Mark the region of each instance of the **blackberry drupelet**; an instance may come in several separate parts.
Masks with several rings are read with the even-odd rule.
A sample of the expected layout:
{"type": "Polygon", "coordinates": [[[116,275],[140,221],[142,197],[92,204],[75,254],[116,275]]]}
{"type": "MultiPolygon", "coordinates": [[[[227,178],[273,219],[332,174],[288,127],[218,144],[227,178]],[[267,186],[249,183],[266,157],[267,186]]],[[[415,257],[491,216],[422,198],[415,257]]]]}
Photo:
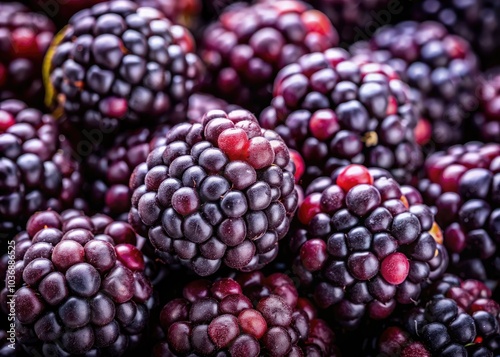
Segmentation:
{"type": "Polygon", "coordinates": [[[500,143],[500,69],[497,68],[484,74],[483,74],[478,85],[479,86],[478,90],[480,102],[480,109],[474,116],[474,128],[476,131],[476,137],[485,142],[493,142],[500,143]]]}
{"type": "Polygon", "coordinates": [[[434,295],[404,315],[398,323],[394,323],[383,332],[378,341],[380,356],[384,357],[422,356],[426,357],[435,356],[449,357],[454,356],[497,356],[500,352],[500,337],[499,320],[500,308],[497,302],[491,299],[491,292],[482,282],[475,280],[462,281],[454,275],[446,275],[428,291],[434,295]]]}
{"type": "Polygon", "coordinates": [[[32,12],[22,4],[17,2],[0,4],[0,99],[21,99],[32,105],[40,107],[43,103],[43,84],[41,75],[43,58],[53,38],[55,30],[54,24],[44,15],[32,12]]]}
{"type": "Polygon", "coordinates": [[[149,155],[146,162],[135,168],[130,181],[130,187],[134,190],[129,220],[133,225],[143,224],[149,227],[149,240],[156,249],[158,256],[166,262],[179,261],[203,277],[215,273],[221,265],[238,270],[249,271],[259,269],[274,259],[278,252],[278,241],[286,235],[298,201],[298,196],[294,182],[294,169],[288,149],[280,137],[273,131],[261,129],[254,115],[244,109],[227,113],[216,109],[205,114],[201,124],[180,124],[172,128],[167,135],[165,144],[153,150],[149,155]]]}
{"type": "Polygon", "coordinates": [[[143,128],[137,129],[120,134],[114,139],[113,144],[110,148],[102,148],[84,159],[83,169],[87,185],[86,190],[91,202],[93,211],[100,212],[122,221],[127,221],[128,213],[131,207],[132,191],[129,187],[130,178],[135,167],[146,161],[148,155],[151,149],[150,144],[154,146],[160,145],[169,129],[168,125],[161,125],[154,129],[143,128]]]}
{"type": "Polygon", "coordinates": [[[443,24],[450,32],[460,36],[469,42],[475,51],[480,57],[481,64],[485,67],[499,64],[497,59],[500,52],[500,46],[497,41],[500,35],[500,26],[498,22],[500,15],[500,3],[495,0],[477,0],[473,1],[465,0],[424,0],[415,3],[411,11],[412,18],[418,21],[431,20],[437,21],[443,24]]]}
{"type": "Polygon", "coordinates": [[[365,315],[373,319],[382,319],[388,317],[398,305],[412,303],[418,300],[423,286],[443,274],[447,266],[447,254],[439,243],[440,229],[436,224],[431,209],[423,204],[417,190],[407,187],[400,187],[394,179],[383,176],[375,179],[368,169],[360,165],[350,165],[340,170],[331,184],[315,182],[309,188],[296,216],[302,225],[297,228],[290,241],[290,247],[294,257],[293,270],[304,284],[312,289],[316,303],[321,309],[329,309],[336,321],[347,327],[357,327],[365,315]]]}
{"type": "Polygon", "coordinates": [[[56,109],[70,124],[79,129],[98,129],[104,134],[109,134],[135,127],[149,127],[161,121],[168,121],[168,113],[179,110],[186,105],[189,95],[195,89],[203,74],[203,65],[194,52],[194,42],[188,30],[179,25],[174,25],[159,11],[152,8],[138,7],[134,2],[117,0],[97,5],[90,9],[84,10],[72,17],[68,26],[58,35],[46,60],[47,68],[47,103],[56,109]]]}
{"type": "Polygon", "coordinates": [[[260,117],[262,127],[276,130],[282,137],[290,148],[297,149],[302,155],[306,163],[306,184],[318,176],[329,175],[338,167],[353,163],[388,169],[399,182],[408,182],[414,171],[420,167],[423,162],[421,148],[415,143],[414,130],[417,123],[416,113],[409,99],[409,88],[399,78],[391,67],[370,62],[358,61],[342,49],[334,48],[321,53],[307,54],[294,63],[280,71],[275,82],[273,104],[263,111],[260,117]]]}
{"type": "Polygon", "coordinates": [[[57,126],[53,117],[43,113],[36,109],[30,108],[24,103],[17,100],[0,101],[0,233],[12,232],[25,224],[28,218],[36,211],[51,208],[58,211],[71,207],[86,208],[86,203],[79,197],[80,187],[83,182],[78,163],[72,158],[71,150],[68,143],[64,137],[60,136],[57,126]]]}
{"type": "Polygon", "coordinates": [[[266,277],[261,272],[256,272],[241,275],[235,280],[228,278],[223,278],[214,282],[203,280],[194,281],[186,286],[183,291],[183,297],[169,301],[164,307],[159,317],[167,339],[155,346],[153,355],[157,357],[164,356],[230,356],[234,357],[283,356],[338,356],[334,342],[334,333],[323,320],[318,319],[311,303],[298,295],[296,288],[290,278],[284,274],[276,273],[266,277]]]}
{"type": "Polygon", "coordinates": [[[137,240],[136,234],[129,224],[115,221],[103,215],[88,217],[75,210],[67,210],[60,215],[52,211],[41,211],[34,214],[27,223],[26,230],[15,236],[16,248],[16,290],[15,297],[17,341],[32,355],[122,355],[139,343],[142,332],[148,321],[148,304],[153,289],[144,273],[145,263],[142,253],[135,247],[137,240]]]}
{"type": "Polygon", "coordinates": [[[458,36],[449,34],[443,25],[432,21],[420,23],[406,21],[393,26],[386,26],[379,30],[369,42],[356,43],[352,48],[353,53],[366,57],[370,60],[390,64],[412,89],[412,100],[420,110],[420,115],[431,122],[433,129],[432,141],[438,148],[461,142],[471,119],[471,113],[477,109],[478,103],[476,96],[476,81],[478,73],[477,59],[466,41],[458,36]]]}
{"type": "Polygon", "coordinates": [[[274,78],[280,69],[289,64],[295,62],[302,54],[325,50],[338,44],[338,35],[325,15],[316,10],[311,10],[307,4],[296,0],[271,2],[258,2],[252,5],[241,3],[229,7],[220,15],[219,20],[208,26],[204,33],[202,51],[201,55],[207,66],[211,76],[206,83],[210,93],[214,92],[228,101],[256,111],[260,110],[268,104],[272,97],[271,91],[274,78]]]}
{"type": "Polygon", "coordinates": [[[419,188],[427,204],[436,207],[436,220],[443,229],[444,237],[444,244],[449,251],[454,272],[462,277],[483,280],[489,278],[496,279],[500,278],[500,252],[498,248],[500,239],[500,144],[484,144],[477,142],[470,142],[464,145],[457,145],[450,148],[446,151],[436,153],[427,158],[425,166],[426,178],[419,180],[419,188]]]}

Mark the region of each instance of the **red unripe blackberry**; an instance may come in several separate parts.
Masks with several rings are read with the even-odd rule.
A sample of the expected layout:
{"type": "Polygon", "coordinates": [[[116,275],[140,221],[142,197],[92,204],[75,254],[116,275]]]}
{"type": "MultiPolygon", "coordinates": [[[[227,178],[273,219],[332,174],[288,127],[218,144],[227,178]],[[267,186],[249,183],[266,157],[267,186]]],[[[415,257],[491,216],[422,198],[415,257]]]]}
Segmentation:
{"type": "MultiPolygon", "coordinates": [[[[115,221],[103,215],[88,217],[75,210],[67,210],[60,215],[52,211],[41,211],[34,214],[27,223],[26,229],[14,238],[16,245],[15,284],[16,328],[17,341],[31,354],[58,355],[109,354],[118,356],[130,351],[139,343],[141,335],[147,324],[149,311],[147,304],[151,297],[152,287],[144,272],[145,264],[143,255],[136,247],[136,234],[129,224],[115,221]]],[[[2,299],[8,294],[3,290],[2,299]]]]}
{"type": "Polygon", "coordinates": [[[279,72],[274,85],[274,97],[271,105],[262,112],[259,119],[263,127],[276,130],[283,138],[289,147],[300,152],[307,164],[305,179],[306,184],[318,176],[328,176],[337,168],[353,163],[382,168],[390,171],[400,182],[409,182],[413,172],[420,167],[423,161],[420,146],[416,143],[413,130],[417,124],[416,112],[410,101],[410,91],[408,86],[400,80],[394,69],[387,65],[375,63],[358,57],[352,58],[344,49],[332,48],[320,53],[306,54],[294,63],[284,68],[279,72]]]}
{"type": "Polygon", "coordinates": [[[308,4],[297,0],[257,2],[251,5],[243,3],[228,7],[220,16],[218,20],[207,27],[203,37],[202,57],[208,67],[211,77],[206,83],[209,88],[231,102],[252,109],[261,110],[271,99],[272,85],[278,71],[285,66],[296,61],[303,54],[324,50],[338,44],[338,36],[327,17],[317,10],[312,10],[308,4]]]}
{"type": "Polygon", "coordinates": [[[212,282],[207,280],[194,281],[186,285],[183,290],[183,297],[171,300],[163,308],[160,315],[160,322],[166,338],[155,346],[152,356],[229,356],[238,357],[277,356],[339,356],[334,341],[334,333],[323,320],[318,319],[310,302],[300,296],[291,279],[284,274],[276,273],[265,277],[260,271],[237,276],[236,280],[224,278],[212,282]]]}
{"type": "Polygon", "coordinates": [[[47,58],[47,104],[58,110],[70,126],[74,126],[80,129],[98,129],[105,135],[129,128],[150,126],[159,122],[169,120],[168,114],[182,109],[187,103],[188,97],[195,89],[203,73],[202,63],[194,52],[194,41],[189,31],[180,25],[173,25],[159,10],[139,6],[131,1],[119,0],[100,4],[77,13],[57,37],[47,58]]]}
{"type": "Polygon", "coordinates": [[[199,275],[205,276],[215,273],[222,264],[234,269],[249,271],[261,268],[275,258],[278,252],[278,241],[286,235],[298,202],[298,193],[295,188],[294,169],[287,147],[278,135],[273,131],[261,129],[255,117],[248,111],[238,110],[227,113],[218,109],[205,114],[201,123],[177,125],[168,132],[165,142],[151,151],[146,161],[135,169],[130,180],[130,186],[133,191],[129,222],[149,228],[149,238],[159,257],[168,262],[176,260],[189,267],[199,275]]]}
{"type": "Polygon", "coordinates": [[[54,35],[55,27],[51,20],[42,14],[32,12],[19,2],[0,3],[0,46],[1,50],[0,59],[0,99],[16,99],[25,100],[29,105],[43,106],[43,98],[42,65],[43,59],[54,35]]]}
{"type": "Polygon", "coordinates": [[[427,204],[435,206],[436,212],[436,220],[443,229],[444,237],[444,244],[450,253],[453,268],[455,273],[465,278],[472,278],[482,280],[489,278],[497,279],[500,275],[500,254],[498,248],[500,241],[500,159],[500,144],[493,143],[485,144],[478,142],[470,142],[463,145],[452,146],[446,151],[434,153],[427,158],[425,166],[426,178],[419,180],[419,188],[427,204]]]}
{"type": "Polygon", "coordinates": [[[433,212],[424,204],[416,189],[405,186],[401,187],[390,175],[378,173],[374,178],[367,168],[352,165],[334,172],[333,179],[323,178],[313,181],[306,191],[306,196],[299,208],[298,216],[301,223],[295,231],[290,241],[290,247],[295,257],[293,266],[301,281],[312,290],[316,302],[320,308],[329,310],[340,324],[352,327],[358,326],[365,315],[375,319],[383,319],[389,316],[398,305],[410,304],[419,299],[421,290],[426,284],[442,275],[447,267],[448,255],[433,232],[440,229],[435,225],[433,212]],[[349,186],[343,186],[346,177],[349,176],[349,186]]]}
{"type": "Polygon", "coordinates": [[[350,49],[355,53],[372,61],[390,64],[411,88],[411,100],[419,110],[420,116],[430,121],[432,125],[432,139],[434,146],[443,147],[458,143],[462,140],[469,127],[471,113],[477,110],[478,104],[476,89],[478,70],[477,59],[466,40],[458,36],[450,34],[442,24],[430,21],[420,23],[414,22],[403,22],[393,26],[386,26],[377,31],[370,41],[357,43],[350,49]]]}
{"type": "Polygon", "coordinates": [[[50,208],[59,211],[72,207],[76,207],[82,209],[86,208],[86,203],[80,199],[80,188],[83,182],[78,163],[73,157],[71,149],[66,139],[60,135],[57,125],[53,117],[28,106],[24,103],[17,100],[0,101],[0,233],[4,233],[17,229],[25,224],[28,218],[36,211],[50,208]]]}

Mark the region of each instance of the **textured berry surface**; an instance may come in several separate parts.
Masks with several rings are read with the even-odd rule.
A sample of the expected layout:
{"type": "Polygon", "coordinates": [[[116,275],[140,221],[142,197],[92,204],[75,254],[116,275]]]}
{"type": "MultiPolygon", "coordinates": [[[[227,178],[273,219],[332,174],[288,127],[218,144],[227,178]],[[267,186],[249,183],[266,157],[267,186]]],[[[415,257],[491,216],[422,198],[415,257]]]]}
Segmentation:
{"type": "Polygon", "coordinates": [[[143,224],[149,228],[149,238],[161,259],[170,262],[174,258],[187,265],[198,274],[204,276],[215,273],[222,264],[231,268],[247,271],[261,268],[275,258],[278,252],[278,242],[287,232],[298,201],[298,196],[294,182],[294,169],[287,147],[275,132],[261,129],[255,117],[248,111],[238,110],[228,113],[217,110],[206,113],[201,124],[180,124],[171,129],[167,135],[165,144],[151,151],[146,162],[138,166],[133,173],[130,182],[133,193],[129,222],[143,224]]]}
{"type": "Polygon", "coordinates": [[[500,236],[500,144],[484,144],[477,142],[471,142],[464,145],[453,146],[446,151],[436,153],[428,157],[425,164],[427,177],[419,181],[419,188],[426,202],[436,208],[436,220],[443,229],[444,237],[444,243],[451,256],[452,265],[460,276],[484,280],[488,277],[492,278],[500,276],[500,257],[497,247],[500,236]]]}
{"type": "Polygon", "coordinates": [[[31,214],[39,210],[50,208],[57,210],[73,207],[86,208],[85,202],[78,198],[82,181],[78,163],[71,156],[72,152],[67,141],[59,133],[57,126],[53,117],[43,113],[36,109],[30,108],[24,103],[16,100],[0,101],[0,234],[17,229],[19,224],[23,226],[31,214]]]}
{"type": "Polygon", "coordinates": [[[298,216],[302,224],[295,232],[290,242],[291,249],[297,256],[294,261],[294,270],[303,282],[312,288],[316,303],[320,308],[329,309],[337,322],[350,327],[356,327],[365,315],[373,319],[387,318],[399,304],[410,304],[418,300],[422,287],[429,281],[437,278],[444,273],[448,263],[446,251],[437,243],[432,231],[436,226],[431,209],[422,203],[417,191],[409,187],[401,187],[390,177],[367,178],[371,173],[353,165],[338,170],[336,180],[328,182],[316,181],[309,186],[304,201],[299,207],[298,216]],[[352,184],[345,189],[344,179],[348,175],[352,184]],[[357,171],[357,176],[352,174],[357,171]]]}
{"type": "Polygon", "coordinates": [[[419,110],[420,116],[430,121],[432,125],[432,135],[433,145],[440,147],[457,143],[464,139],[468,125],[471,112],[477,109],[478,102],[475,90],[478,71],[477,58],[470,48],[469,44],[461,37],[449,34],[444,26],[436,22],[428,21],[423,23],[405,22],[381,28],[368,43],[362,42],[354,45],[352,51],[373,61],[388,63],[396,70],[403,80],[411,86],[411,99],[419,110]]]}
{"type": "Polygon", "coordinates": [[[278,273],[266,277],[259,271],[238,276],[236,280],[225,278],[212,282],[203,280],[195,281],[186,285],[183,291],[183,297],[169,301],[160,313],[160,322],[166,336],[165,340],[156,345],[153,352],[154,357],[175,355],[180,356],[230,356],[239,357],[278,356],[338,356],[335,346],[333,332],[323,320],[318,319],[310,302],[299,296],[297,291],[290,278],[285,275],[278,273]]]}
{"type": "MultiPolygon", "coordinates": [[[[113,222],[111,218],[101,215],[88,217],[75,210],[67,210],[60,215],[52,211],[37,212],[27,223],[26,230],[15,237],[16,249],[15,274],[16,278],[15,309],[17,341],[29,352],[47,355],[94,355],[99,354],[122,355],[128,350],[132,350],[139,341],[148,319],[148,301],[153,293],[150,283],[144,274],[145,264],[143,254],[135,247],[137,235],[127,223],[113,222]]],[[[8,296],[4,289],[2,299],[8,296]]]]}
{"type": "Polygon", "coordinates": [[[279,74],[275,82],[273,104],[263,111],[260,117],[260,122],[264,127],[274,129],[281,135],[289,147],[298,150],[307,162],[306,183],[312,179],[322,175],[330,175],[332,171],[351,162],[387,169],[400,181],[408,182],[412,173],[420,166],[423,160],[420,148],[416,143],[413,130],[417,124],[416,112],[409,99],[410,91],[390,66],[351,59],[349,54],[342,49],[334,48],[321,53],[308,54],[300,58],[298,62],[285,67],[279,74]]]}
{"type": "Polygon", "coordinates": [[[250,5],[241,3],[228,8],[220,15],[219,20],[210,25],[205,31],[203,38],[202,57],[212,75],[208,84],[222,97],[245,108],[258,110],[263,108],[270,101],[273,81],[278,71],[285,66],[296,61],[302,54],[325,50],[338,44],[338,36],[327,17],[319,11],[310,9],[308,4],[294,0],[285,1],[263,1],[250,5]]]}
{"type": "Polygon", "coordinates": [[[43,104],[43,97],[42,66],[43,58],[52,40],[55,30],[54,24],[45,15],[32,12],[19,2],[13,3],[0,3],[0,99],[20,99],[37,106],[43,104]]]}
{"type": "Polygon", "coordinates": [[[146,126],[167,120],[166,114],[186,105],[189,96],[202,78],[203,68],[200,60],[194,53],[194,42],[188,30],[179,25],[174,25],[158,10],[151,8],[142,8],[130,1],[112,1],[81,11],[72,17],[68,26],[59,34],[47,59],[48,64],[47,103],[62,110],[68,123],[80,129],[98,129],[105,134],[132,127],[146,126]]]}

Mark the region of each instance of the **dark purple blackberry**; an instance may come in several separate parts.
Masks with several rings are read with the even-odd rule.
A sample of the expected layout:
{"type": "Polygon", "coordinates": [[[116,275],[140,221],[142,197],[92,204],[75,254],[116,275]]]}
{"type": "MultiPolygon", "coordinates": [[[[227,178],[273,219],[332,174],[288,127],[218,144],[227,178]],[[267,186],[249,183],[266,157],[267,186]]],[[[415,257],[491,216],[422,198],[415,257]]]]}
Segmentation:
{"type": "Polygon", "coordinates": [[[169,126],[160,126],[155,129],[141,128],[117,135],[110,149],[101,149],[84,159],[84,172],[88,185],[87,190],[93,210],[105,214],[122,221],[126,221],[131,204],[132,191],[129,187],[130,178],[135,167],[145,162],[151,149],[150,142],[154,145],[160,145],[169,129],[169,126]]]}
{"type": "Polygon", "coordinates": [[[28,106],[22,102],[15,100],[0,101],[0,234],[16,229],[18,225],[24,225],[31,214],[39,210],[50,208],[58,211],[71,207],[85,208],[85,203],[78,198],[82,179],[78,164],[72,157],[68,142],[59,133],[54,118],[28,106]]]}
{"type": "Polygon", "coordinates": [[[403,80],[409,84],[412,89],[411,98],[420,112],[420,116],[429,120],[433,127],[432,139],[437,148],[457,143],[463,140],[467,125],[471,120],[471,113],[477,109],[478,103],[475,91],[478,72],[476,55],[471,51],[468,43],[464,39],[454,35],[450,35],[442,24],[430,21],[421,23],[411,22],[404,22],[394,26],[387,26],[379,30],[369,42],[363,42],[355,44],[352,49],[354,53],[377,62],[388,63],[396,70],[403,80]]]}
{"type": "Polygon", "coordinates": [[[160,316],[160,322],[166,336],[165,340],[155,346],[153,356],[157,357],[184,356],[221,356],[244,357],[273,356],[304,356],[331,357],[338,356],[334,342],[334,333],[323,320],[318,319],[310,302],[300,297],[291,279],[283,274],[278,273],[265,277],[259,271],[238,277],[237,281],[229,278],[223,278],[214,282],[203,280],[194,281],[186,286],[183,291],[183,297],[172,300],[165,305],[160,316]]]}
{"type": "Polygon", "coordinates": [[[478,55],[482,66],[499,65],[498,56],[500,53],[500,46],[497,41],[500,35],[500,27],[498,20],[500,17],[500,3],[495,0],[424,0],[416,2],[411,11],[412,18],[419,21],[432,20],[442,23],[451,32],[464,38],[473,48],[478,55]]]}
{"type": "Polygon", "coordinates": [[[474,125],[477,132],[477,137],[486,142],[493,142],[500,143],[500,68],[497,68],[482,75],[478,88],[480,103],[480,109],[474,116],[474,125]]]}
{"type": "Polygon", "coordinates": [[[436,224],[431,209],[422,203],[417,191],[408,187],[400,187],[393,178],[381,177],[375,179],[365,167],[358,165],[350,165],[340,170],[334,182],[324,187],[317,185],[307,190],[305,199],[301,204],[297,215],[301,224],[291,238],[290,245],[294,258],[293,269],[303,283],[313,289],[315,301],[320,308],[329,310],[340,324],[350,327],[357,327],[364,316],[374,319],[387,318],[399,304],[412,304],[419,299],[422,286],[443,274],[447,266],[447,253],[438,242],[440,230],[436,224]]]}
{"type": "Polygon", "coordinates": [[[122,355],[140,342],[141,334],[147,323],[148,317],[147,303],[152,293],[150,282],[144,273],[145,263],[142,253],[135,247],[137,240],[135,231],[127,223],[115,222],[103,215],[88,217],[75,210],[69,210],[60,215],[52,211],[41,211],[32,216],[26,226],[27,230],[15,236],[16,250],[16,287],[15,298],[17,339],[31,355],[122,355]]]}
{"type": "Polygon", "coordinates": [[[202,56],[212,76],[206,81],[210,92],[214,91],[224,99],[250,109],[260,110],[268,104],[272,97],[271,93],[273,81],[279,70],[285,66],[296,61],[302,54],[325,50],[338,44],[338,36],[327,17],[316,10],[310,10],[307,4],[299,1],[292,1],[258,2],[252,5],[241,3],[227,8],[220,16],[217,22],[212,23],[205,31],[203,38],[202,56]]]}
{"type": "Polygon", "coordinates": [[[227,114],[223,111],[218,110],[205,113],[201,124],[180,124],[169,130],[165,145],[156,148],[149,155],[146,162],[137,167],[131,177],[130,186],[134,191],[129,219],[134,225],[143,224],[149,227],[149,238],[159,257],[168,262],[178,260],[202,276],[214,274],[222,264],[233,269],[248,271],[259,269],[274,259],[278,252],[278,242],[287,232],[298,201],[298,196],[294,182],[294,169],[287,147],[275,132],[261,129],[255,117],[249,111],[237,110],[227,114]]]}
{"type": "Polygon", "coordinates": [[[263,127],[276,130],[282,137],[290,148],[297,149],[302,155],[306,163],[306,184],[318,176],[329,175],[337,168],[352,163],[364,164],[389,170],[398,181],[409,182],[413,172],[423,163],[421,150],[415,141],[413,130],[417,123],[417,117],[413,107],[409,100],[409,88],[398,77],[394,70],[387,65],[351,60],[347,52],[336,47],[321,53],[307,54],[294,63],[281,70],[275,82],[273,104],[263,111],[260,117],[260,121],[263,127]]]}
{"type": "Polygon", "coordinates": [[[189,96],[196,87],[202,76],[202,63],[194,52],[194,43],[189,31],[179,25],[174,25],[159,11],[152,8],[142,8],[130,1],[117,0],[97,5],[90,9],[84,10],[72,17],[69,24],[57,37],[47,58],[47,104],[55,108],[69,123],[80,131],[84,129],[100,130],[101,134],[107,134],[133,127],[146,127],[161,121],[168,121],[168,114],[185,106],[189,96]]]}
{"type": "Polygon", "coordinates": [[[448,274],[431,289],[435,295],[401,317],[400,322],[389,327],[381,334],[378,342],[379,352],[378,356],[402,357],[421,356],[427,357],[436,356],[448,357],[453,356],[497,356],[500,352],[500,332],[499,325],[500,308],[497,302],[491,299],[491,292],[482,282],[475,280],[460,281],[457,277],[448,274]]]}
{"type": "Polygon", "coordinates": [[[42,62],[45,54],[54,36],[55,28],[53,24],[48,18],[41,14],[34,13],[19,2],[0,3],[0,99],[22,99],[31,105],[42,106],[43,102],[42,62]]]}
{"type": "Polygon", "coordinates": [[[500,240],[500,144],[484,144],[477,142],[471,142],[464,145],[453,146],[446,151],[434,153],[426,161],[426,178],[419,181],[419,188],[427,204],[436,207],[436,220],[443,229],[444,237],[444,244],[450,253],[453,271],[464,278],[472,278],[484,281],[488,278],[498,279],[500,275],[500,252],[498,248],[500,240]]]}

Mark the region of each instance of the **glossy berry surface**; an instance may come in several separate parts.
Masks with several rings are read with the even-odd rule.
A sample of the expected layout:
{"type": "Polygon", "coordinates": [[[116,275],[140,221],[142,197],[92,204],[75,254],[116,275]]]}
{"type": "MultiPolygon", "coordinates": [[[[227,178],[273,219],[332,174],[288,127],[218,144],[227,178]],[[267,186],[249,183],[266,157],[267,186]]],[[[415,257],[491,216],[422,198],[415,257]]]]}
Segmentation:
{"type": "Polygon", "coordinates": [[[165,115],[186,105],[188,97],[196,87],[202,76],[203,70],[200,60],[194,53],[194,42],[188,30],[180,25],[173,25],[160,11],[153,8],[140,7],[131,1],[114,1],[96,5],[90,9],[83,10],[72,17],[68,26],[60,33],[48,58],[47,104],[62,110],[69,125],[81,129],[97,129],[104,134],[115,133],[126,128],[155,124],[161,121],[169,121],[165,115]]]}
{"type": "MultiPolygon", "coordinates": [[[[148,304],[153,289],[144,273],[145,263],[143,255],[136,247],[136,233],[127,223],[115,222],[103,215],[88,217],[75,210],[67,210],[60,215],[52,211],[41,211],[32,216],[26,226],[26,230],[16,235],[15,268],[16,283],[15,302],[16,332],[17,340],[26,350],[47,355],[67,355],[102,354],[121,355],[133,349],[148,321],[148,304]]],[[[3,290],[2,299],[8,294],[3,290]]]]}
{"type": "Polygon", "coordinates": [[[18,99],[26,101],[31,105],[40,106],[43,102],[42,61],[54,35],[55,27],[49,18],[42,14],[32,12],[19,2],[8,2],[0,4],[0,46],[2,50],[0,54],[0,99],[18,99]]]}
{"type": "Polygon", "coordinates": [[[468,118],[477,108],[478,103],[475,90],[475,82],[478,71],[477,58],[470,48],[469,44],[461,37],[449,34],[445,27],[440,23],[429,21],[420,23],[414,22],[403,22],[393,26],[386,26],[377,31],[373,38],[366,43],[359,43],[354,45],[352,51],[375,61],[389,64],[397,71],[402,79],[412,87],[411,98],[419,110],[420,116],[432,123],[432,141],[434,146],[441,147],[457,143],[464,139],[469,122],[468,118]]]}
{"type": "Polygon", "coordinates": [[[391,67],[370,62],[360,61],[351,57],[345,50],[334,48],[321,53],[308,54],[300,58],[297,62],[286,67],[279,73],[275,82],[273,104],[264,110],[259,119],[264,127],[276,130],[283,138],[289,147],[298,150],[308,164],[305,179],[305,185],[317,176],[330,175],[336,168],[352,163],[363,164],[388,170],[400,181],[407,182],[423,160],[420,148],[416,143],[413,131],[417,123],[416,113],[410,101],[410,92],[408,86],[403,83],[391,67]]]}
{"type": "Polygon", "coordinates": [[[83,209],[87,206],[84,201],[79,198],[80,190],[83,181],[78,164],[73,158],[71,149],[65,138],[59,135],[59,130],[53,117],[28,106],[24,103],[17,100],[0,101],[0,233],[5,233],[17,229],[19,225],[23,226],[31,214],[39,210],[50,208],[58,211],[74,206],[83,209]]]}
{"type": "Polygon", "coordinates": [[[211,74],[208,87],[230,102],[243,106],[248,109],[260,110],[270,101],[273,81],[279,70],[285,66],[296,61],[303,54],[325,50],[338,44],[338,35],[326,16],[303,2],[294,0],[272,2],[264,1],[250,5],[242,3],[229,7],[219,16],[219,20],[208,26],[204,32],[202,50],[202,56],[211,74]]]}
{"type": "Polygon", "coordinates": [[[447,268],[447,254],[434,236],[434,230],[438,230],[431,209],[424,205],[416,190],[408,187],[401,187],[390,176],[373,178],[371,173],[365,168],[352,165],[336,171],[334,180],[321,185],[321,180],[314,181],[307,190],[305,198],[298,211],[298,217],[302,225],[295,231],[290,242],[291,251],[298,256],[294,260],[294,270],[299,276],[301,281],[312,289],[315,301],[319,307],[332,313],[337,322],[350,327],[357,327],[365,315],[375,320],[387,318],[398,305],[410,304],[419,299],[421,290],[427,281],[437,279],[447,268]],[[345,186],[345,176],[350,176],[351,185],[345,186]]]}
{"type": "Polygon", "coordinates": [[[182,297],[169,301],[163,308],[160,315],[160,322],[166,336],[165,340],[156,345],[153,352],[154,357],[169,355],[184,356],[232,356],[236,357],[279,356],[337,356],[333,332],[323,320],[318,319],[309,301],[299,296],[291,279],[284,274],[276,273],[266,277],[260,272],[241,274],[234,280],[230,278],[223,278],[213,282],[204,280],[194,281],[184,287],[182,297]]]}
{"type": "Polygon", "coordinates": [[[274,259],[278,252],[278,242],[287,233],[299,198],[294,183],[294,169],[287,147],[278,135],[272,131],[261,129],[255,117],[248,111],[238,110],[227,113],[216,109],[205,114],[201,124],[180,124],[172,128],[167,135],[165,144],[151,151],[146,162],[137,167],[131,177],[130,186],[134,190],[129,221],[143,224],[149,228],[149,239],[160,257],[167,262],[177,259],[200,275],[205,276],[215,273],[222,264],[231,268],[246,271],[259,269],[274,259]]]}
{"type": "Polygon", "coordinates": [[[436,220],[443,229],[444,237],[444,244],[450,253],[456,273],[463,277],[483,280],[499,276],[500,272],[500,260],[498,251],[500,216],[499,204],[500,200],[500,165],[500,144],[484,144],[477,142],[470,142],[464,145],[453,146],[446,151],[436,153],[428,157],[425,164],[427,177],[419,181],[419,188],[428,204],[436,207],[436,220]]]}

